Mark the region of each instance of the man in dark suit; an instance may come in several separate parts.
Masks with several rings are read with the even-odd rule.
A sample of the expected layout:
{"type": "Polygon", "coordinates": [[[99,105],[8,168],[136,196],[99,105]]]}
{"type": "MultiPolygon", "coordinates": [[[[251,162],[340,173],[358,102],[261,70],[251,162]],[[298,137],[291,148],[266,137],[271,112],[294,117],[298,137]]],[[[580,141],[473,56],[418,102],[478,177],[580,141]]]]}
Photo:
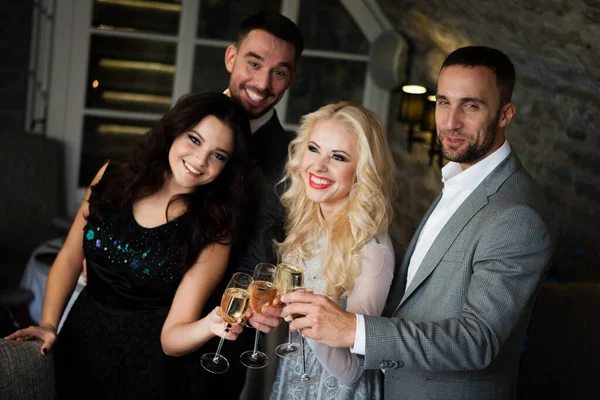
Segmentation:
{"type": "MultiPolygon", "coordinates": [[[[281,99],[294,80],[297,62],[303,50],[303,37],[298,27],[289,19],[279,14],[259,13],[246,18],[239,27],[235,44],[228,46],[225,55],[225,65],[230,75],[229,87],[224,93],[239,101],[249,115],[256,166],[252,172],[250,190],[246,215],[241,231],[233,245],[227,272],[204,308],[207,313],[220,303],[221,296],[230,277],[235,272],[241,271],[252,275],[255,265],[264,262],[276,264],[277,260],[273,245],[273,240],[283,241],[284,232],[283,228],[284,210],[275,191],[275,185],[281,179],[288,152],[287,148],[294,135],[285,131],[281,125],[274,107],[281,99]]],[[[242,352],[252,349],[255,333],[254,329],[246,329],[236,341],[224,343],[222,353],[229,361],[229,370],[224,375],[211,375],[200,367],[195,356],[190,358],[191,383],[192,391],[190,398],[238,399],[245,383],[247,369],[238,360],[242,352]],[[219,393],[208,393],[204,384],[208,379],[215,388],[215,380],[223,382],[216,386],[223,386],[219,393]]],[[[264,307],[262,315],[253,315],[250,321],[254,327],[264,332],[271,332],[281,323],[280,307],[264,307]]],[[[218,343],[217,337],[206,344],[199,352],[214,351],[218,343]]]]}
{"type": "MultiPolygon", "coordinates": [[[[239,101],[247,112],[250,119],[252,135],[251,139],[258,167],[254,176],[251,199],[254,203],[249,214],[239,241],[234,246],[230,263],[234,271],[244,271],[252,274],[255,265],[262,262],[276,263],[272,239],[283,240],[283,210],[273,187],[281,179],[288,152],[287,147],[294,135],[283,130],[274,107],[281,99],[292,83],[296,72],[296,63],[303,50],[303,40],[301,32],[293,22],[280,14],[260,13],[247,18],[241,23],[236,43],[228,47],[225,54],[225,65],[230,74],[230,82],[226,94],[239,101]]],[[[256,317],[251,322],[268,330],[267,325],[280,322],[256,317]]]]}
{"type": "Polygon", "coordinates": [[[285,303],[296,302],[283,309],[283,316],[295,313],[307,314],[305,318],[295,320],[290,329],[303,329],[303,334],[331,346],[352,347],[355,353],[364,355],[364,369],[385,369],[385,399],[509,399],[515,397],[520,351],[537,292],[550,264],[552,247],[548,213],[540,190],[506,140],[504,130],[516,114],[511,99],[515,78],[514,66],[507,56],[498,50],[486,47],[465,47],[452,52],[443,64],[438,78],[436,116],[437,133],[445,156],[450,161],[442,170],[444,189],[428,210],[410,243],[401,266],[396,272],[383,316],[358,316],[343,311],[326,298],[294,293],[284,296],[285,303]]]}

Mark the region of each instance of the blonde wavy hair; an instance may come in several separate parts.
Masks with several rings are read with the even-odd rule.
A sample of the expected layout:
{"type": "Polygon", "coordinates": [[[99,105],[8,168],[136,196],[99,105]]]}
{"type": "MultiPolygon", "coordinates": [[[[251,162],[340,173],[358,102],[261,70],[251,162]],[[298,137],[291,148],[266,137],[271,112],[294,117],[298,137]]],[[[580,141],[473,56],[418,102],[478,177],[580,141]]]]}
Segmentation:
{"type": "Polygon", "coordinates": [[[284,241],[276,244],[281,260],[299,264],[310,257],[312,252],[319,246],[321,259],[327,284],[325,293],[334,300],[347,296],[354,288],[354,280],[360,273],[360,249],[376,236],[386,232],[393,216],[392,199],[395,194],[394,185],[396,168],[383,130],[376,114],[363,106],[347,102],[340,103],[327,105],[303,117],[297,136],[290,144],[285,174],[280,183],[285,187],[281,200],[287,212],[285,227],[286,237],[284,241]],[[311,133],[317,122],[332,120],[342,124],[354,135],[359,154],[354,181],[347,200],[326,224],[318,204],[308,199],[302,176],[301,162],[308,147],[311,133]]]}

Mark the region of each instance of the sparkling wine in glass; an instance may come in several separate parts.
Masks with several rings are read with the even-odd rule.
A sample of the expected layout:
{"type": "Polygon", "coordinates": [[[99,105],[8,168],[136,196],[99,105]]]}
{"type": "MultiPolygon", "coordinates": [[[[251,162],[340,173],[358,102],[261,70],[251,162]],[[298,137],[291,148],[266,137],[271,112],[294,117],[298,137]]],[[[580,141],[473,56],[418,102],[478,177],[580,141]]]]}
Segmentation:
{"type": "MultiPolygon", "coordinates": [[[[248,290],[253,281],[252,277],[244,273],[238,272],[233,275],[222,297],[221,304],[221,316],[226,323],[234,324],[238,319],[243,317],[249,304],[250,294],[248,290]]],[[[219,374],[225,373],[229,367],[229,363],[227,359],[220,354],[221,349],[224,341],[224,336],[222,336],[217,349],[216,353],[207,353],[202,356],[201,361],[201,365],[208,371],[212,373],[219,374]]]]}
{"type": "MultiPolygon", "coordinates": [[[[276,279],[277,269],[274,265],[267,263],[260,263],[255,266],[253,277],[253,283],[249,286],[250,300],[250,306],[253,312],[262,315],[262,307],[268,305],[272,304],[277,295],[276,279]]],[[[242,353],[240,357],[240,362],[247,367],[256,369],[263,368],[268,364],[268,358],[266,354],[257,350],[260,331],[256,330],[254,346],[253,350],[242,353]]]]}
{"type": "MultiPolygon", "coordinates": [[[[277,286],[280,296],[284,296],[288,292],[296,288],[303,286],[303,269],[298,266],[286,263],[282,263],[278,265],[277,278],[277,286]]],[[[288,333],[288,342],[277,346],[275,351],[277,355],[283,358],[289,357],[297,353],[299,349],[298,345],[294,344],[292,341],[292,335],[290,330],[288,333]]]]}

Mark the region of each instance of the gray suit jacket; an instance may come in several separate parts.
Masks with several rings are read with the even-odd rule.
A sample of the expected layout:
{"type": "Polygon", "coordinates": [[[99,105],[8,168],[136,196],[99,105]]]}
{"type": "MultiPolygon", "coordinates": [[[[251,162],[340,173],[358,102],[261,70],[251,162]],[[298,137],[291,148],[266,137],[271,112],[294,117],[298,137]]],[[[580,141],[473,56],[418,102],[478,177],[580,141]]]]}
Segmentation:
{"type": "Polygon", "coordinates": [[[394,279],[383,317],[365,316],[366,342],[365,368],[385,368],[385,399],[478,399],[509,399],[515,396],[516,384],[520,352],[535,297],[549,266],[553,247],[545,204],[541,191],[515,155],[511,153],[497,168],[492,171],[455,212],[439,234],[406,291],[404,289],[409,261],[424,223],[440,200],[441,195],[434,201],[412,239],[402,264],[394,279]]]}

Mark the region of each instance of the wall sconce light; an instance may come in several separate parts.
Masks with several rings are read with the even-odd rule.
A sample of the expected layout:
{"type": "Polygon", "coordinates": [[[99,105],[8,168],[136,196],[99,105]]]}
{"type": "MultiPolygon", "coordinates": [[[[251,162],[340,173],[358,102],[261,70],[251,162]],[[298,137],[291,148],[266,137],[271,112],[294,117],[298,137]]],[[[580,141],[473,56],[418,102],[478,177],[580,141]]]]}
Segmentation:
{"type": "Polygon", "coordinates": [[[435,120],[435,96],[428,96],[426,87],[418,85],[406,85],[402,87],[402,98],[398,116],[398,120],[406,124],[408,129],[407,142],[407,148],[408,152],[412,152],[413,144],[415,142],[429,143],[429,164],[431,167],[435,155],[438,155],[440,168],[442,163],[441,152],[437,143],[435,120]],[[430,138],[426,137],[430,134],[430,138]]]}
{"type": "Polygon", "coordinates": [[[418,85],[406,85],[402,87],[402,98],[398,118],[398,120],[408,125],[408,137],[407,148],[410,153],[412,150],[412,142],[424,142],[424,138],[416,135],[416,126],[420,124],[422,121],[425,109],[426,97],[426,88],[418,85]]]}

